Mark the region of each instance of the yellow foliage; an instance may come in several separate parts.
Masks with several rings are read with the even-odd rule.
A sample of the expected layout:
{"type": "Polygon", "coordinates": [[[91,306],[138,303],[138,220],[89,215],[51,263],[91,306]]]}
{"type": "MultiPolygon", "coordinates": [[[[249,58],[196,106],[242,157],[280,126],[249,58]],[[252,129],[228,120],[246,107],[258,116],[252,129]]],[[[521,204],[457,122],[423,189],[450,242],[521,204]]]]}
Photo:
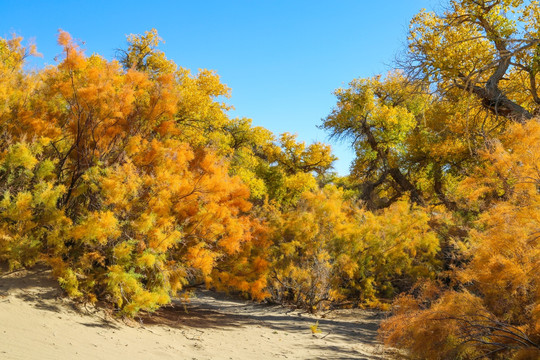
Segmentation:
{"type": "Polygon", "coordinates": [[[310,330],[311,328],[312,335],[314,335],[318,333],[322,333],[322,332],[319,327],[319,321],[317,321],[314,325],[310,325],[310,330]]]}
{"type": "Polygon", "coordinates": [[[426,358],[480,358],[493,351],[500,353],[504,358],[521,359],[534,358],[537,353],[533,339],[540,339],[538,312],[540,301],[540,284],[538,273],[540,262],[540,248],[537,234],[540,227],[540,197],[537,186],[540,181],[537,169],[540,165],[539,148],[540,127],[536,121],[512,125],[491,150],[483,153],[484,163],[479,167],[474,175],[464,180],[460,189],[465,194],[469,191],[474,194],[471,198],[482,211],[476,222],[476,227],[469,235],[470,245],[467,254],[471,260],[462,268],[456,271],[453,281],[460,285],[462,291],[445,290],[441,287],[415,299],[410,296],[403,297],[394,303],[394,315],[382,327],[388,344],[409,349],[414,355],[426,358]]]}
{"type": "Polygon", "coordinates": [[[192,247],[188,250],[187,257],[187,264],[192,267],[201,271],[204,276],[208,276],[211,272],[213,268],[217,254],[205,249],[201,245],[197,247],[192,247]]]}
{"type": "Polygon", "coordinates": [[[194,75],[170,62],[157,47],[161,40],[155,30],[128,37],[128,48],[119,61],[109,61],[98,55],[87,56],[67,32],[60,30],[57,40],[63,51],[58,64],[34,73],[23,71],[24,58],[35,53],[34,46],[23,47],[19,38],[0,40],[0,128],[2,134],[0,150],[0,261],[8,261],[12,268],[30,265],[41,259],[46,260],[68,294],[92,301],[108,299],[125,314],[130,316],[141,310],[151,311],[170,301],[170,297],[191,281],[204,279],[207,283],[243,291],[261,300],[265,295],[265,262],[260,253],[266,248],[253,246],[252,242],[265,243],[252,235],[252,230],[261,234],[264,226],[246,214],[251,208],[249,188],[237,177],[230,176],[226,134],[222,127],[231,123],[225,112],[229,108],[215,99],[228,95],[229,90],[214,72],[203,70],[194,75]],[[231,282],[222,284],[214,270],[218,262],[222,273],[231,273],[231,282]],[[251,253],[259,255],[258,263],[252,264],[251,253]],[[262,272],[253,276],[252,266],[262,272]]]}
{"type": "Polygon", "coordinates": [[[274,241],[272,270],[273,276],[271,285],[276,298],[281,301],[290,301],[313,311],[332,301],[344,298],[353,298],[358,303],[379,305],[375,298],[392,296],[396,291],[397,284],[412,283],[419,278],[433,277],[438,264],[436,257],[439,247],[439,240],[428,226],[430,215],[420,209],[413,209],[405,202],[395,204],[379,213],[371,213],[344,199],[343,191],[328,185],[324,190],[304,193],[296,209],[278,215],[272,226],[274,241]]]}
{"type": "Polygon", "coordinates": [[[72,229],[72,237],[77,240],[88,241],[95,241],[102,245],[106,244],[109,239],[117,238],[120,234],[118,227],[118,222],[112,211],[107,211],[103,212],[91,212],[88,217],[72,229]]]}
{"type": "Polygon", "coordinates": [[[19,143],[11,147],[7,155],[6,160],[9,166],[16,167],[20,166],[30,170],[39,162],[33,155],[31,151],[27,146],[27,145],[23,143],[19,143]]]}
{"type": "Polygon", "coordinates": [[[137,266],[143,268],[152,268],[156,263],[156,257],[153,253],[145,252],[137,258],[136,263],[137,266]]]}

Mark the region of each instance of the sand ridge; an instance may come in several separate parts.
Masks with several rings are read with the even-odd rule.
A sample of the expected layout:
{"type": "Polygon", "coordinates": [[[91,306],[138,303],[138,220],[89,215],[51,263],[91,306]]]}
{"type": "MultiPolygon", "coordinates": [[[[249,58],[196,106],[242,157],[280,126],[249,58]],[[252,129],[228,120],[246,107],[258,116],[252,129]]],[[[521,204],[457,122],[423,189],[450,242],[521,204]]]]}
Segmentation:
{"type": "Polygon", "coordinates": [[[206,290],[198,290],[188,304],[177,302],[152,314],[143,316],[127,323],[109,316],[106,312],[92,308],[75,308],[73,302],[62,296],[62,291],[45,269],[34,271],[21,271],[0,277],[0,359],[199,359],[386,359],[391,357],[377,340],[377,326],[383,314],[360,310],[335,311],[323,317],[274,305],[259,304],[238,300],[233,297],[206,290]],[[318,321],[321,333],[313,335],[309,327],[318,321]]]}

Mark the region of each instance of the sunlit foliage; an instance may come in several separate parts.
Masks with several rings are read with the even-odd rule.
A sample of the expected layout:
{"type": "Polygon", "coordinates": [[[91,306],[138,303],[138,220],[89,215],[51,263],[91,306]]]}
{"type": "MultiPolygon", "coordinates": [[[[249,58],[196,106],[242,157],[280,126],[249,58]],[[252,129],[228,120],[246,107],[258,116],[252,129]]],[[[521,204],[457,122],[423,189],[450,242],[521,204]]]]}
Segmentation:
{"type": "Polygon", "coordinates": [[[357,153],[349,177],[340,183],[347,188],[347,196],[362,199],[369,210],[388,209],[406,199],[429,215],[428,227],[438,235],[440,248],[436,256],[441,266],[431,280],[423,279],[395,301],[391,318],[385,321],[381,332],[387,344],[407,349],[413,357],[421,359],[539,359],[540,339],[538,322],[539,268],[538,218],[539,180],[538,76],[539,22],[540,6],[537,1],[475,0],[451,0],[438,12],[422,11],[411,20],[407,53],[398,61],[399,68],[386,76],[352,80],[348,88],[336,90],[337,105],[322,125],[332,136],[350,141],[357,153]]]}
{"type": "MultiPolygon", "coordinates": [[[[248,189],[237,176],[229,176],[228,161],[217,155],[217,150],[184,136],[182,117],[213,116],[207,109],[215,107],[218,123],[224,115],[213,99],[225,88],[205,72],[193,77],[176,67],[158,52],[149,54],[141,64],[124,69],[118,62],[106,60],[96,55],[87,57],[67,33],[61,31],[57,40],[63,49],[63,58],[57,66],[46,68],[37,75],[24,73],[20,65],[28,49],[21,47],[19,39],[2,43],[2,56],[13,62],[13,67],[2,72],[10,80],[3,83],[3,107],[0,116],[3,133],[0,187],[2,194],[0,256],[13,267],[32,264],[38,260],[47,262],[69,295],[92,301],[103,299],[113,303],[124,313],[130,315],[140,310],[152,310],[165,303],[187,283],[201,281],[212,284],[218,263],[222,274],[233,270],[235,258],[250,255],[251,242],[261,225],[247,214],[251,207],[248,189]]],[[[264,270],[239,282],[219,279],[219,283],[261,298],[264,293],[264,270]]],[[[130,36],[130,51],[140,48],[141,41],[151,41],[156,34],[151,32],[142,37],[130,36]]]]}
{"type": "Polygon", "coordinates": [[[271,289],[275,298],[314,310],[347,300],[357,304],[365,304],[384,307],[380,299],[389,299],[401,290],[406,289],[419,278],[429,278],[435,275],[438,268],[438,262],[435,257],[439,248],[439,241],[428,225],[429,215],[420,209],[412,208],[405,202],[399,202],[382,211],[374,213],[364,209],[354,202],[345,200],[342,191],[332,186],[327,186],[320,191],[304,193],[295,209],[282,214],[274,212],[271,224],[274,239],[271,289]]]}
{"type": "Polygon", "coordinates": [[[259,300],[268,299],[312,311],[339,306],[364,306],[388,309],[393,300],[393,314],[383,323],[381,334],[387,344],[406,349],[412,357],[431,359],[537,359],[540,355],[540,194],[540,139],[538,86],[539,8],[537,1],[501,0],[451,0],[441,13],[423,11],[411,20],[407,55],[402,58],[401,68],[382,76],[352,80],[348,87],[334,91],[338,102],[321,126],[336,138],[350,142],[357,156],[346,178],[331,172],[335,157],[326,143],[306,144],[290,133],[275,135],[246,118],[230,119],[226,100],[231,92],[214,71],[202,70],[196,73],[175,64],[158,48],[161,40],[155,28],[141,35],[129,35],[126,50],[118,50],[118,60],[108,60],[98,55],[87,56],[67,32],[59,31],[58,41],[62,51],[57,64],[32,73],[23,69],[26,57],[37,54],[34,45],[24,46],[21,38],[0,39],[0,260],[12,269],[46,263],[67,294],[82,301],[102,301],[124,316],[157,309],[188,287],[202,285],[259,300]]]}
{"type": "Polygon", "coordinates": [[[461,185],[461,190],[469,195],[469,201],[477,202],[485,210],[476,222],[475,228],[470,234],[471,247],[468,251],[471,261],[455,275],[455,290],[444,290],[444,286],[424,285],[417,296],[406,295],[397,300],[394,307],[395,315],[384,324],[383,331],[389,344],[396,345],[410,349],[414,354],[423,358],[481,358],[490,356],[499,358],[536,359],[540,354],[540,325],[539,321],[540,291],[540,250],[538,234],[540,227],[540,196],[538,191],[540,158],[540,125],[536,121],[512,126],[498,144],[482,155],[488,162],[480,168],[475,176],[465,179],[461,185]]]}

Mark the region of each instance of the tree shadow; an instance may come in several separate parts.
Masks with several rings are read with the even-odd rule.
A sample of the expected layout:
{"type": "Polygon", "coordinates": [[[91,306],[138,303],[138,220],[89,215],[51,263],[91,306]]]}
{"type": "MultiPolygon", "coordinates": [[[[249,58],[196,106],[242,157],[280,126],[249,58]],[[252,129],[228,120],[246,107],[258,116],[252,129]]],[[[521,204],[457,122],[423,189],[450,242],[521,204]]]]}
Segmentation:
{"type": "Polygon", "coordinates": [[[84,326],[93,328],[110,329],[118,330],[121,328],[115,324],[114,323],[114,322],[103,319],[101,319],[100,322],[77,322],[80,324],[84,326]]]}
{"type": "MultiPolygon", "coordinates": [[[[361,344],[369,345],[373,348],[381,346],[377,339],[377,329],[382,313],[376,312],[352,312],[343,316],[335,316],[322,317],[276,305],[251,302],[221,293],[197,289],[195,297],[186,302],[176,300],[170,305],[162,308],[153,313],[141,315],[138,319],[144,326],[157,326],[174,328],[182,330],[197,330],[214,329],[222,331],[232,331],[239,328],[260,327],[270,329],[272,333],[289,334],[306,334],[306,339],[310,339],[311,328],[318,320],[318,326],[322,333],[314,335],[318,340],[302,343],[298,345],[320,350],[325,354],[324,359],[383,359],[388,357],[364,353],[354,345],[361,344]]],[[[58,313],[73,310],[82,315],[90,315],[81,319],[80,324],[88,327],[107,329],[120,329],[122,325],[115,320],[109,320],[98,315],[98,311],[84,311],[73,302],[66,299],[62,290],[51,276],[49,269],[37,269],[0,275],[0,298],[10,296],[18,298],[30,303],[37,308],[58,313]]]]}
{"type": "Polygon", "coordinates": [[[280,333],[298,333],[311,334],[310,327],[318,321],[318,326],[322,333],[316,336],[320,338],[326,334],[325,340],[314,346],[330,355],[325,359],[384,359],[378,355],[364,354],[351,347],[360,343],[375,346],[381,346],[377,339],[377,332],[380,315],[375,312],[360,312],[360,316],[344,319],[327,319],[305,313],[293,312],[279,305],[256,304],[238,300],[228,296],[207,291],[199,291],[196,298],[187,303],[176,301],[170,306],[164,307],[153,313],[142,316],[140,320],[146,325],[153,326],[166,326],[179,329],[190,329],[203,330],[207,329],[232,330],[243,327],[264,327],[280,333]],[[352,346],[343,347],[331,344],[339,340],[340,344],[345,343],[352,346]]]}
{"type": "Polygon", "coordinates": [[[56,280],[52,277],[50,269],[43,266],[37,266],[29,270],[23,270],[10,272],[6,272],[0,273],[0,298],[10,296],[24,301],[39,309],[59,313],[63,313],[67,311],[72,311],[86,317],[87,321],[80,322],[83,326],[116,329],[120,329],[115,320],[109,320],[97,314],[101,312],[99,308],[94,308],[88,309],[67,298],[56,280]]]}
{"type": "Polygon", "coordinates": [[[50,275],[50,270],[43,267],[37,267],[30,271],[24,270],[11,272],[0,274],[0,297],[5,297],[10,295],[30,303],[39,309],[57,312],[61,311],[61,302],[55,300],[61,300],[63,296],[63,291],[59,288],[58,283],[50,275]]]}
{"type": "Polygon", "coordinates": [[[23,270],[4,273],[0,273],[0,296],[7,296],[14,290],[20,290],[24,292],[26,290],[32,290],[32,293],[39,293],[39,297],[49,299],[60,296],[63,292],[59,289],[58,282],[53,279],[50,275],[50,270],[44,267],[36,267],[31,271],[23,270]]]}

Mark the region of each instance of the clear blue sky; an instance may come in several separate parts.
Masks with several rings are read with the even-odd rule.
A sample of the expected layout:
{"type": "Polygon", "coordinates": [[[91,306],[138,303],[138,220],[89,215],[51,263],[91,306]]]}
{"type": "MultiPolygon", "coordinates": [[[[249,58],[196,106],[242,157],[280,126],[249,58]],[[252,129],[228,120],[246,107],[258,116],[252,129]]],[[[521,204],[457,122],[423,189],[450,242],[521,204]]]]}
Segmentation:
{"type": "MultiPolygon", "coordinates": [[[[0,0],[0,36],[7,37],[13,32],[35,41],[44,58],[33,61],[34,68],[53,63],[60,50],[55,42],[58,28],[68,31],[74,38],[84,41],[87,54],[98,53],[108,58],[114,58],[115,49],[125,47],[125,36],[155,28],[166,42],[160,48],[179,65],[196,71],[200,68],[215,69],[232,91],[232,97],[228,102],[236,108],[229,115],[252,118],[255,125],[263,126],[276,133],[286,132],[297,133],[299,138],[307,142],[318,141],[329,142],[327,133],[317,128],[335,105],[333,90],[344,86],[354,78],[370,76],[388,71],[396,54],[403,49],[408,24],[412,16],[422,8],[431,9],[439,3],[435,0],[329,0],[325,1],[265,0],[163,1],[159,0],[141,1],[91,0],[83,1],[36,1],[0,0]]],[[[339,173],[346,174],[353,155],[348,144],[331,143],[335,154],[340,158],[335,167],[339,173]]]]}

